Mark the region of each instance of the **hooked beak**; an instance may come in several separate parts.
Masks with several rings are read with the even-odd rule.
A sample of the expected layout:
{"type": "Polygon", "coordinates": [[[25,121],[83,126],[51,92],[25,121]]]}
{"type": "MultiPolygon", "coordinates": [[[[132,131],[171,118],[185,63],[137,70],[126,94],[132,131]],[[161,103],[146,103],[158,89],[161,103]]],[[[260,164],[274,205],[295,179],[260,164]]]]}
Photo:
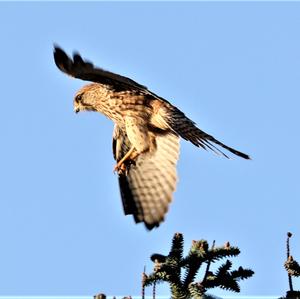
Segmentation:
{"type": "Polygon", "coordinates": [[[80,109],[79,108],[75,108],[74,111],[76,114],[80,112],[80,109]]]}

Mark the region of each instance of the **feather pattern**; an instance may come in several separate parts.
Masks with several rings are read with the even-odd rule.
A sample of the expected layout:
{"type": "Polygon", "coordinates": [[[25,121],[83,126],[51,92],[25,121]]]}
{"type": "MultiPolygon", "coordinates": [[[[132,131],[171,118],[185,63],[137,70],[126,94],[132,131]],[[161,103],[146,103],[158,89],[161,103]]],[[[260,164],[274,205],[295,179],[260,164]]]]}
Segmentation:
{"type": "MultiPolygon", "coordinates": [[[[127,174],[120,174],[118,179],[123,203],[124,213],[133,215],[136,222],[144,222],[147,228],[151,229],[158,226],[163,220],[172,199],[172,195],[175,190],[177,178],[176,169],[176,164],[179,157],[179,137],[171,132],[163,135],[158,135],[156,139],[156,148],[154,152],[149,152],[140,154],[137,159],[135,165],[130,166],[127,174]]],[[[115,127],[113,140],[115,157],[116,161],[123,157],[130,147],[130,143],[124,131],[117,127],[115,127]]]]}
{"type": "Polygon", "coordinates": [[[74,100],[74,109],[76,113],[82,111],[96,111],[110,118],[115,124],[112,146],[114,159],[117,161],[118,179],[125,214],[133,215],[136,222],[143,222],[148,229],[158,227],[163,220],[175,190],[177,178],[176,166],[179,155],[179,137],[189,141],[198,147],[218,153],[229,158],[221,149],[225,149],[236,155],[249,160],[249,156],[224,144],[198,128],[193,121],[186,117],[184,113],[163,98],[148,90],[146,86],[142,85],[127,77],[116,74],[95,66],[90,62],[84,59],[76,52],[70,58],[59,46],[54,46],[54,61],[58,68],[67,75],[80,79],[95,82],[81,88],[76,94],[74,100]]]}
{"type": "Polygon", "coordinates": [[[165,109],[165,113],[164,117],[170,128],[181,137],[186,140],[192,142],[195,146],[200,147],[204,149],[209,149],[218,154],[220,154],[227,158],[230,158],[226,154],[214,145],[215,144],[227,150],[232,153],[245,159],[251,159],[248,155],[243,153],[228,146],[219,141],[212,136],[199,129],[192,120],[185,116],[185,114],[177,108],[171,105],[168,105],[168,109],[165,109]]]}

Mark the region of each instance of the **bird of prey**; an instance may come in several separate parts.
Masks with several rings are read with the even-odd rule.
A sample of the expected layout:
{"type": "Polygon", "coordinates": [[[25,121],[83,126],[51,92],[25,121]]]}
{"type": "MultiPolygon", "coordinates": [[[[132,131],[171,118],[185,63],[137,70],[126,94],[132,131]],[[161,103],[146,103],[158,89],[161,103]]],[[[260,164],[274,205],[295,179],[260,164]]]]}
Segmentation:
{"type": "Polygon", "coordinates": [[[81,111],[94,111],[102,113],[114,122],[113,140],[112,142],[113,154],[116,164],[114,169],[117,173],[122,201],[125,215],[133,215],[136,223],[143,222],[149,230],[157,226],[163,221],[176,186],[177,177],[176,164],[179,157],[179,141],[180,137],[192,143],[196,146],[213,151],[228,158],[221,148],[245,159],[250,159],[249,156],[222,143],[210,135],[201,130],[181,111],[165,99],[150,91],[147,87],[136,82],[131,79],[94,66],[91,62],[84,60],[78,53],[74,53],[72,59],[62,49],[54,45],[54,59],[57,66],[61,71],[72,77],[93,82],[81,88],[76,94],[74,100],[74,111],[77,113],[81,111]]]}

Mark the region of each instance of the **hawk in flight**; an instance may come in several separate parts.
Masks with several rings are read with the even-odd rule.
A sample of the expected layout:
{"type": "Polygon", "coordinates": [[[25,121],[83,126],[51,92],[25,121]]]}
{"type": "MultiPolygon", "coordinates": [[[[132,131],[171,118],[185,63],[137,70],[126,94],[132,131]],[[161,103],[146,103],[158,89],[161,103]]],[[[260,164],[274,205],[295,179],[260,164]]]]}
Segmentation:
{"type": "Polygon", "coordinates": [[[245,159],[250,159],[249,156],[226,145],[217,140],[212,136],[199,129],[185,114],[166,100],[150,91],[147,87],[136,82],[131,79],[102,69],[85,60],[76,52],[71,59],[60,47],[54,46],[54,59],[57,66],[61,71],[72,77],[93,82],[81,88],[76,94],[74,100],[74,109],[76,113],[83,111],[94,111],[102,113],[114,122],[113,140],[112,142],[113,154],[116,164],[114,169],[118,174],[119,186],[125,215],[132,214],[136,223],[143,222],[149,230],[158,226],[163,221],[176,186],[177,177],[176,170],[176,164],[179,157],[179,141],[180,137],[192,143],[198,147],[211,150],[228,158],[221,148],[245,159]]]}

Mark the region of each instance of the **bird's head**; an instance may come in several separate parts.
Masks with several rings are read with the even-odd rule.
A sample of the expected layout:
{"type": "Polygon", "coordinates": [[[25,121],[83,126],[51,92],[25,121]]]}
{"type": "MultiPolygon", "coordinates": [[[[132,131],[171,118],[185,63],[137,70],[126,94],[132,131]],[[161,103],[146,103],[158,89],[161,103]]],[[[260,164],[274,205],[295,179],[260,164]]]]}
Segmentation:
{"type": "Polygon", "coordinates": [[[74,98],[74,112],[77,113],[81,111],[96,111],[97,102],[96,99],[97,94],[95,93],[94,86],[90,85],[87,85],[80,89],[76,94],[74,98]]]}

